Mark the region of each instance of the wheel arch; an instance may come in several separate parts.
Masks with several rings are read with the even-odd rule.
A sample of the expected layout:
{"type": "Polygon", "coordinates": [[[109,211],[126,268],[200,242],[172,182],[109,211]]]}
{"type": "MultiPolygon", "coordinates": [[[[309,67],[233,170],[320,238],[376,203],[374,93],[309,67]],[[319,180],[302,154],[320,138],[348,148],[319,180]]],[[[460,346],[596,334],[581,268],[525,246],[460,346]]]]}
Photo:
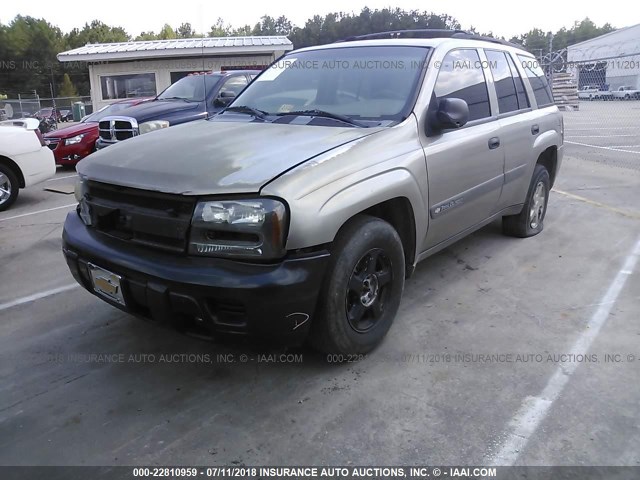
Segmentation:
{"type": "Polygon", "coordinates": [[[550,179],[550,186],[553,187],[557,172],[557,168],[558,160],[557,158],[558,154],[557,148],[555,145],[546,148],[539,156],[536,163],[542,165],[546,168],[549,173],[550,179]]]}
{"type": "Polygon", "coordinates": [[[16,163],[8,157],[0,154],[0,165],[4,165],[12,170],[18,179],[20,188],[25,188],[25,179],[22,171],[16,163]]]}

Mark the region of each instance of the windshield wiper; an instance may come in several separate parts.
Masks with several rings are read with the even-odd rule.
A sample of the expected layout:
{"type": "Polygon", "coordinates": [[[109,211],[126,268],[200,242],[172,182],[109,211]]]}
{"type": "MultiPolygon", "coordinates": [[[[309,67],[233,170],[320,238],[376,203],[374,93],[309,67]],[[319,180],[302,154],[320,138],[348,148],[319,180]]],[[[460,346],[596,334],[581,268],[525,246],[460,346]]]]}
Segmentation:
{"type": "Polygon", "coordinates": [[[287,112],[278,114],[278,116],[286,116],[290,115],[297,116],[313,116],[333,119],[355,126],[362,127],[366,127],[367,125],[352,118],[345,115],[338,114],[321,110],[315,109],[307,110],[287,112]]]}
{"type": "Polygon", "coordinates": [[[233,112],[244,113],[252,115],[258,118],[263,119],[269,114],[268,112],[244,105],[238,106],[231,106],[224,109],[223,112],[227,112],[228,111],[233,112]]]}
{"type": "Polygon", "coordinates": [[[183,97],[174,96],[172,97],[162,97],[157,99],[162,100],[180,100],[188,102],[190,102],[195,101],[184,97],[183,97]]]}

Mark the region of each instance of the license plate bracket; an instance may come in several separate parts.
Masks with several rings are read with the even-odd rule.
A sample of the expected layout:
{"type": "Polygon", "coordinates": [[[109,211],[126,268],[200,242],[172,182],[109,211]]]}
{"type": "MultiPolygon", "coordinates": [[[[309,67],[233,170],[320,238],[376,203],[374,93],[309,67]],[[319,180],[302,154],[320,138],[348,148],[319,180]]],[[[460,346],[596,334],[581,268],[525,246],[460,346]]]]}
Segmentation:
{"type": "Polygon", "coordinates": [[[110,300],[122,305],[126,305],[122,291],[122,277],[101,267],[98,266],[91,263],[87,263],[88,268],[92,282],[93,288],[96,293],[110,300]]]}

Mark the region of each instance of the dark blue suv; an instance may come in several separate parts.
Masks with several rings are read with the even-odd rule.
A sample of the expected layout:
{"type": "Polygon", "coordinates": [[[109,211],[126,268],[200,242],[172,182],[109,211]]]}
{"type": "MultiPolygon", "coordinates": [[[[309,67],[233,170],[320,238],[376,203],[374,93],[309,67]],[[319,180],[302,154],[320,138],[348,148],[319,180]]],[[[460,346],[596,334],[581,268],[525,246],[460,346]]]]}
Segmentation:
{"type": "Polygon", "coordinates": [[[118,115],[105,117],[99,123],[99,136],[95,148],[100,149],[129,138],[163,128],[200,119],[204,119],[224,109],[260,72],[259,70],[239,70],[187,75],[172,84],[153,100],[120,111],[118,115]]]}

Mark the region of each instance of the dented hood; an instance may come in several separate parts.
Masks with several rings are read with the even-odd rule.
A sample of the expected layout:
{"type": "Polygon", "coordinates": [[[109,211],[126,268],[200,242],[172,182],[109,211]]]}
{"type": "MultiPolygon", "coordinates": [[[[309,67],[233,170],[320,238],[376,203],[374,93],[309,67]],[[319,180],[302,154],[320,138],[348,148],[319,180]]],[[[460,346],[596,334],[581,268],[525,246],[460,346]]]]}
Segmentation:
{"type": "Polygon", "coordinates": [[[197,121],[160,130],[118,143],[105,149],[97,151],[80,162],[77,167],[78,172],[90,179],[106,183],[162,192],[193,195],[260,192],[261,187],[284,172],[324,152],[377,132],[382,128],[359,128],[335,126],[316,126],[251,122],[243,121],[197,121]]]}

